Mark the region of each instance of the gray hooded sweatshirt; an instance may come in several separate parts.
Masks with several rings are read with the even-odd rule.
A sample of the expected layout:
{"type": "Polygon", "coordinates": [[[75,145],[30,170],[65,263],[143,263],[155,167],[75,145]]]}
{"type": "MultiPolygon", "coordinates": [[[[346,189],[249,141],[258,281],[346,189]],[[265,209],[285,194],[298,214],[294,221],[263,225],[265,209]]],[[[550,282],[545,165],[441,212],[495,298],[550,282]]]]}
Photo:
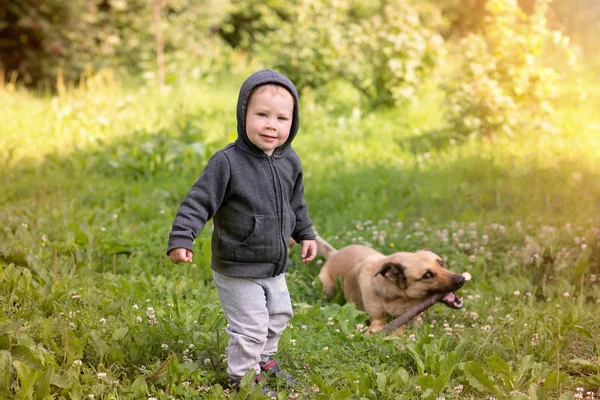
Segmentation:
{"type": "Polygon", "coordinates": [[[288,257],[288,246],[290,237],[298,241],[316,238],[303,196],[303,176],[300,159],[290,145],[299,128],[298,96],[296,88],[286,76],[271,70],[262,70],[251,75],[241,86],[237,107],[237,140],[214,154],[210,159],[201,175],[183,200],[176,216],[170,233],[167,253],[176,248],[192,249],[193,240],[211,217],[214,223],[211,246],[212,253],[211,268],[225,276],[262,278],[277,276],[284,272],[291,263],[288,257]],[[286,142],[275,150],[271,156],[267,155],[250,141],[246,132],[246,111],[249,97],[256,87],[265,84],[277,84],[288,90],[294,99],[293,119],[290,134],[286,142]]]}

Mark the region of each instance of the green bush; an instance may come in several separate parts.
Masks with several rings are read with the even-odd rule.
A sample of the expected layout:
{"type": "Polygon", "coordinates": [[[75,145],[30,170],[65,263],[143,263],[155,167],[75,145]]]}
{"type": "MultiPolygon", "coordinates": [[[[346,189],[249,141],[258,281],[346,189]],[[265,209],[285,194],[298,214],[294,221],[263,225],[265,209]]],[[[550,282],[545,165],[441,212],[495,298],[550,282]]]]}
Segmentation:
{"type": "Polygon", "coordinates": [[[512,135],[518,132],[554,132],[550,117],[553,111],[552,100],[556,90],[555,86],[558,76],[553,68],[545,67],[542,63],[541,56],[545,45],[552,38],[565,49],[569,39],[548,28],[546,16],[548,0],[537,0],[533,14],[527,16],[517,4],[516,0],[490,0],[486,6],[485,23],[480,34],[471,34],[462,40],[459,47],[464,59],[447,88],[447,109],[446,116],[452,130],[459,135],[480,135],[489,136],[500,133],[512,135]]]}
{"type": "Polygon", "coordinates": [[[268,64],[288,75],[301,88],[318,88],[336,79],[351,83],[373,106],[398,104],[412,99],[422,81],[431,71],[436,60],[444,49],[443,39],[432,29],[441,21],[434,8],[418,7],[408,0],[382,0],[366,5],[353,0],[336,1],[330,0],[301,0],[290,24],[286,24],[266,35],[258,52],[268,64]]]}

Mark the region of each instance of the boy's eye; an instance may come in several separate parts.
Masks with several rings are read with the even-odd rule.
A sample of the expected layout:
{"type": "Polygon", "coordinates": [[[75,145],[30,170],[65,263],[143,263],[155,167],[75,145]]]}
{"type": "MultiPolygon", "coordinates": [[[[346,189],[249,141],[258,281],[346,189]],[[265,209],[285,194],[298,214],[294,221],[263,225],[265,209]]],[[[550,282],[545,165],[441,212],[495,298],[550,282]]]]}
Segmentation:
{"type": "Polygon", "coordinates": [[[263,117],[266,116],[266,113],[263,113],[261,112],[256,115],[263,117]]]}
{"type": "Polygon", "coordinates": [[[289,119],[286,117],[279,117],[278,119],[283,121],[287,121],[289,119]]]}

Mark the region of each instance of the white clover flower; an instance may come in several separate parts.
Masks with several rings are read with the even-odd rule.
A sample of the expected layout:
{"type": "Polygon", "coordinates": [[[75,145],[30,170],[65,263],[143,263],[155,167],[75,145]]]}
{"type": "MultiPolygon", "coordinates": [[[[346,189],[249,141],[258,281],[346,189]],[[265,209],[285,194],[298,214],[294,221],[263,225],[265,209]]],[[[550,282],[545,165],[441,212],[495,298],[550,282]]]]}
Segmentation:
{"type": "Polygon", "coordinates": [[[415,334],[410,334],[412,335],[409,335],[408,339],[411,341],[414,341],[412,342],[416,341],[416,337],[415,334]]]}
{"type": "Polygon", "coordinates": [[[210,365],[211,363],[211,362],[210,358],[205,358],[203,362],[204,362],[205,365],[210,365]]]}
{"type": "Polygon", "coordinates": [[[48,238],[46,234],[43,234],[41,237],[42,241],[45,242],[49,239],[48,238]]]}
{"type": "Polygon", "coordinates": [[[468,272],[463,272],[462,275],[465,279],[465,281],[470,281],[472,278],[471,274],[468,272]]]}
{"type": "Polygon", "coordinates": [[[513,295],[518,296],[520,295],[520,291],[519,290],[515,290],[513,293],[513,295]]]}
{"type": "Polygon", "coordinates": [[[98,372],[97,375],[98,378],[104,378],[108,375],[104,372],[98,372]]]}
{"type": "Polygon", "coordinates": [[[132,307],[133,310],[137,310],[139,309],[139,305],[138,304],[134,304],[132,307]]]}
{"type": "Polygon", "coordinates": [[[569,292],[564,292],[563,295],[564,298],[568,298],[570,296],[569,292]]]}
{"type": "Polygon", "coordinates": [[[77,366],[81,366],[82,365],[82,361],[80,360],[74,360],[73,365],[77,366]]]}
{"type": "Polygon", "coordinates": [[[102,318],[99,319],[99,323],[102,324],[106,324],[106,319],[102,317],[102,318]]]}
{"type": "Polygon", "coordinates": [[[144,320],[142,318],[141,316],[137,316],[136,319],[137,322],[140,323],[144,320]]]}
{"type": "Polygon", "coordinates": [[[290,344],[291,342],[292,346],[295,346],[296,344],[296,340],[294,339],[290,339],[290,344]]]}
{"type": "Polygon", "coordinates": [[[168,344],[164,343],[162,345],[161,343],[161,348],[166,351],[166,349],[167,351],[169,347],[168,344]]]}
{"type": "Polygon", "coordinates": [[[328,351],[329,349],[330,348],[326,346],[321,349],[324,351],[328,351]]]}

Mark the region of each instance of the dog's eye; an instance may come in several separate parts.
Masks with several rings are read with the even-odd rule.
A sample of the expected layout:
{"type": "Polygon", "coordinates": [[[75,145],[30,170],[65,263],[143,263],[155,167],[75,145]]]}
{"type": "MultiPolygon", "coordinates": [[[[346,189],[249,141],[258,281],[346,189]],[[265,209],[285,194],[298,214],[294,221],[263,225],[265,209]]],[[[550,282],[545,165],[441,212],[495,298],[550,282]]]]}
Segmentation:
{"type": "Polygon", "coordinates": [[[437,260],[439,264],[443,267],[444,267],[444,261],[441,259],[439,259],[437,260]]]}
{"type": "Polygon", "coordinates": [[[424,274],[423,273],[422,280],[423,278],[425,280],[430,279],[434,277],[434,274],[432,272],[428,271],[424,274]]]}

